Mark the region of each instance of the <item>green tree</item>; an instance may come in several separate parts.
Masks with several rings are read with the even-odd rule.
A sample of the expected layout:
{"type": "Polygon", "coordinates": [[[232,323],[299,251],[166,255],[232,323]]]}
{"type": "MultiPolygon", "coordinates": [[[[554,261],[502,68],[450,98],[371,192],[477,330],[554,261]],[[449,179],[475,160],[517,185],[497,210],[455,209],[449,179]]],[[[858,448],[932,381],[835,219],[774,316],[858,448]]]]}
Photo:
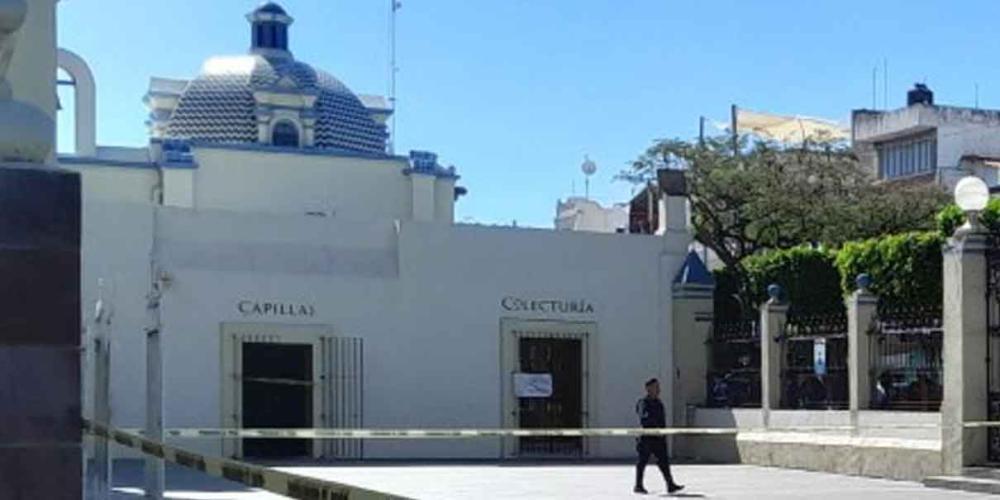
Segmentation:
{"type": "Polygon", "coordinates": [[[744,258],[771,249],[785,249],[803,245],[838,247],[846,241],[869,238],[885,234],[936,228],[935,216],[947,201],[947,195],[936,186],[918,185],[907,186],[878,184],[846,146],[830,143],[809,143],[792,149],[761,141],[751,144],[744,138],[739,156],[733,155],[729,138],[711,138],[700,144],[675,139],[659,140],[617,177],[637,184],[652,179],[659,168],[685,169],[686,173],[695,238],[714,251],[727,266],[740,270],[744,258]]]}

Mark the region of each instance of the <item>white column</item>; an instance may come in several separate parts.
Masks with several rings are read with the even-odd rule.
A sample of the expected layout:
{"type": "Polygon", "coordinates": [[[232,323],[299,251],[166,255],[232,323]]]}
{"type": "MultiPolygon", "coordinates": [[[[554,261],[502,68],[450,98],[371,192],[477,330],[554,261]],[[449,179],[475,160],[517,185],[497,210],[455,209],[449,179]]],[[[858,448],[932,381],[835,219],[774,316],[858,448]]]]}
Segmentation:
{"type": "MultiPolygon", "coordinates": [[[[705,404],[707,395],[708,345],[713,313],[713,294],[714,286],[698,284],[675,284],[673,288],[672,305],[673,309],[671,335],[675,369],[673,404],[673,425],[690,425],[687,421],[688,408],[705,404]]],[[[693,454],[688,444],[690,440],[686,436],[681,439],[674,439],[676,446],[672,449],[673,453],[682,456],[689,456],[693,454]]]]}
{"type": "Polygon", "coordinates": [[[689,216],[688,199],[684,196],[662,196],[657,200],[658,226],[654,234],[662,235],[668,232],[687,232],[689,225],[689,216]]]}

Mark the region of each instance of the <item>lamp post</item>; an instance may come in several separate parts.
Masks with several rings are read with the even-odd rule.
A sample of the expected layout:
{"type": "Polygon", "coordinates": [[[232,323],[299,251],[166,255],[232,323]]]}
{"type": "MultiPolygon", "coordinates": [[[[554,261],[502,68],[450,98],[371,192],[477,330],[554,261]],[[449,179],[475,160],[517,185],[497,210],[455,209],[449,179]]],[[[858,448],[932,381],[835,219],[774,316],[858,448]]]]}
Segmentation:
{"type": "Polygon", "coordinates": [[[969,234],[981,232],[982,228],[979,219],[980,212],[986,208],[990,196],[988,187],[982,179],[974,176],[968,176],[961,179],[957,184],[954,191],[955,204],[966,214],[966,223],[955,231],[955,238],[960,239],[969,234]]]}
{"type": "Polygon", "coordinates": [[[987,420],[988,416],[990,385],[990,364],[984,361],[991,351],[990,327],[992,299],[988,298],[990,266],[986,253],[990,246],[984,229],[980,224],[979,215],[989,202],[989,190],[981,178],[965,177],[958,182],[954,192],[955,202],[966,215],[968,221],[957,230],[943,254],[943,335],[942,366],[944,385],[941,418],[942,468],[945,475],[959,475],[967,466],[985,462],[988,458],[989,440],[987,430],[966,428],[965,423],[987,420]]]}

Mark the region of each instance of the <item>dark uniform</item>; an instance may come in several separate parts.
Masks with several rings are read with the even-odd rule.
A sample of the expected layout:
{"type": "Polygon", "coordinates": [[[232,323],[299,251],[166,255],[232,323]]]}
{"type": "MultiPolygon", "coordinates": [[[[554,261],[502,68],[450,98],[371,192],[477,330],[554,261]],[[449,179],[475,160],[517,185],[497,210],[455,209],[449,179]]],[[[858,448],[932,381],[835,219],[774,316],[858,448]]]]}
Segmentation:
{"type": "MultiPolygon", "coordinates": [[[[641,436],[637,441],[638,462],[636,468],[636,488],[642,490],[644,471],[651,455],[657,458],[658,466],[669,488],[673,489],[675,485],[670,470],[667,445],[665,436],[641,436]]],[[[660,399],[648,397],[639,400],[636,406],[636,411],[640,417],[640,423],[643,428],[666,428],[666,422],[664,406],[660,399]]]]}

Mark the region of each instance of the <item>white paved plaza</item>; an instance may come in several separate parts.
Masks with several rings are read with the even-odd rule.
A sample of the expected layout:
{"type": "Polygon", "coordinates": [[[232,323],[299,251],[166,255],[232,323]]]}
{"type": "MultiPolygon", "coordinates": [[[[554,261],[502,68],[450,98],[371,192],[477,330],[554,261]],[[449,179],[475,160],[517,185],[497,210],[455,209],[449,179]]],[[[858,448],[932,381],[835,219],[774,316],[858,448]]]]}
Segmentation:
{"type": "MultiPolygon", "coordinates": [[[[646,485],[651,494],[645,497],[631,493],[633,468],[627,465],[482,465],[373,465],[334,467],[285,467],[281,469],[313,477],[325,478],[419,499],[453,500],[488,499],[575,499],[627,499],[668,497],[654,467],[647,471],[646,485]]],[[[688,487],[676,498],[737,499],[860,499],[899,500],[988,498],[988,495],[925,488],[921,484],[791,470],[737,465],[682,465],[674,467],[676,478],[688,487]]],[[[184,470],[170,469],[168,476],[168,498],[190,500],[269,500],[283,497],[245,489],[231,483],[208,479],[184,470]]],[[[116,468],[116,500],[133,500],[141,498],[141,468],[138,463],[128,463],[116,468]]]]}

